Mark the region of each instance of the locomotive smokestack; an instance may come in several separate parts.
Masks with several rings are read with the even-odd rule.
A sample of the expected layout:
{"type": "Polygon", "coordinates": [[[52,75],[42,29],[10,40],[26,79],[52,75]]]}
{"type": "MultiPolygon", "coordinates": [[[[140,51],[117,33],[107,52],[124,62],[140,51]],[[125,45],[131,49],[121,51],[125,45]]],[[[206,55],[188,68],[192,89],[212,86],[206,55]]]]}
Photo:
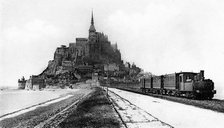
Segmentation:
{"type": "Polygon", "coordinates": [[[200,80],[204,80],[204,70],[200,70],[200,80]]]}

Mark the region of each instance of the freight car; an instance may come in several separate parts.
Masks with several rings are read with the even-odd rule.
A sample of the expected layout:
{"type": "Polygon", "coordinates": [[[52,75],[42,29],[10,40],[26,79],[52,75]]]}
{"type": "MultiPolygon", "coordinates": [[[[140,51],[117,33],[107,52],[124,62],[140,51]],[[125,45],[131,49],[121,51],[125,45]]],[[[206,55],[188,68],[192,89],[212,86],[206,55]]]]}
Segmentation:
{"type": "Polygon", "coordinates": [[[141,82],[141,88],[142,92],[147,93],[154,93],[164,95],[170,95],[174,96],[191,98],[196,99],[212,99],[214,95],[216,92],[216,90],[214,90],[214,83],[212,80],[204,78],[204,72],[202,69],[199,73],[189,72],[182,72],[157,76],[152,76],[149,78],[144,78],[140,80],[141,82]]]}

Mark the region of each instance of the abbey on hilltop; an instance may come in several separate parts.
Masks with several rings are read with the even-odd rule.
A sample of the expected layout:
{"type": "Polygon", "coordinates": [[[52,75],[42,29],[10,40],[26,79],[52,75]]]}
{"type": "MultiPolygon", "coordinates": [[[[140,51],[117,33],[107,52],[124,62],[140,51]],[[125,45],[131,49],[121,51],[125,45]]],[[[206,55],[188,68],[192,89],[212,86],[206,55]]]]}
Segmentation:
{"type": "Polygon", "coordinates": [[[117,44],[113,44],[108,40],[108,36],[102,33],[96,31],[94,24],[94,21],[93,14],[92,12],[91,23],[89,30],[89,34],[88,38],[80,38],[82,37],[76,38],[76,43],[69,43],[69,46],[62,45],[62,46],[57,48],[54,54],[54,60],[50,61],[48,67],[53,67],[56,65],[58,65],[54,68],[46,72],[48,74],[53,74],[57,72],[58,68],[67,69],[77,67],[77,68],[81,66],[84,67],[92,66],[94,67],[105,64],[114,63],[118,64],[118,65],[122,63],[121,56],[120,52],[117,47],[117,44]]]}
{"type": "MultiPolygon", "coordinates": [[[[128,63],[125,65],[121,59],[121,54],[118,48],[116,43],[112,45],[108,38],[108,36],[101,32],[97,32],[94,25],[94,19],[92,11],[91,20],[91,24],[89,30],[89,34],[88,38],[76,38],[76,42],[72,43],[69,43],[69,46],[62,45],[56,49],[54,55],[54,59],[49,61],[47,68],[40,74],[36,76],[31,76],[29,80],[24,81],[20,80],[19,83],[22,89],[21,85],[27,86],[24,88],[41,88],[46,86],[57,85],[62,85],[74,83],[81,80],[91,79],[93,78],[93,74],[97,74],[97,80],[100,77],[104,77],[106,71],[110,73],[111,76],[125,77],[121,75],[127,73],[127,69],[124,67],[131,69],[139,69],[130,71],[131,72],[138,72],[141,70],[134,65],[132,66],[128,63]]],[[[129,74],[129,69],[128,72],[129,74]]]]}

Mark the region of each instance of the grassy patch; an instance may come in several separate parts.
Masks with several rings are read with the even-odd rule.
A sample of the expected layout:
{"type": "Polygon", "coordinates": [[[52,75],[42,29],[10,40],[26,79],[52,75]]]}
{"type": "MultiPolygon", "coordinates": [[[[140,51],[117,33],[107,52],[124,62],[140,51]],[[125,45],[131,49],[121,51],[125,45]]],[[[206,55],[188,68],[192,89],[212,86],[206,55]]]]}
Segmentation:
{"type": "Polygon", "coordinates": [[[97,128],[104,127],[108,127],[119,128],[121,123],[121,122],[118,118],[118,117],[111,104],[106,97],[106,95],[104,91],[100,88],[96,88],[95,92],[93,93],[92,93],[91,97],[90,97],[79,104],[76,111],[75,111],[66,119],[61,123],[58,125],[63,128],[74,127],[86,127],[90,128],[94,127],[97,128]]]}

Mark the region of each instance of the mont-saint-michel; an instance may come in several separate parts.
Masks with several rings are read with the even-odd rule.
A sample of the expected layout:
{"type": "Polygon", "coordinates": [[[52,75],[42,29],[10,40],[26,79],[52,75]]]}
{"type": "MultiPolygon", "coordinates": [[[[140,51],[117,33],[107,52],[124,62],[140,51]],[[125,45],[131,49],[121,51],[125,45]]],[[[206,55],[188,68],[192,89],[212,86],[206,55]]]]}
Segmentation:
{"type": "Polygon", "coordinates": [[[28,1],[4,0],[2,14],[1,34],[0,39],[1,56],[0,86],[13,86],[17,89],[0,88],[0,128],[49,128],[53,127],[60,128],[133,128],[175,128],[207,128],[224,126],[224,107],[222,77],[223,62],[220,58],[224,57],[222,45],[224,25],[223,8],[224,4],[219,1],[210,2],[206,1],[176,1],[170,0],[166,1],[146,0],[137,1],[131,0],[125,1],[102,1],[96,0],[90,1],[68,0],[64,1],[54,0],[54,2],[46,0],[42,1],[38,0],[28,1]]]}
{"type": "Polygon", "coordinates": [[[131,74],[134,76],[142,70],[133,64],[131,66],[129,62],[123,63],[121,58],[121,54],[118,48],[117,43],[112,44],[109,40],[107,35],[101,32],[97,32],[94,23],[94,17],[92,12],[91,19],[91,23],[88,31],[89,33],[87,38],[80,37],[76,38],[76,43],[69,43],[69,46],[62,45],[56,49],[54,55],[54,59],[49,61],[47,68],[43,72],[38,75],[33,75],[26,80],[23,78],[18,80],[19,88],[24,89],[34,89],[34,90],[52,86],[65,87],[71,87],[76,83],[81,81],[85,81],[93,78],[97,80],[103,80],[108,74],[112,77],[120,80],[124,78],[131,80],[128,76],[131,74]]]}

